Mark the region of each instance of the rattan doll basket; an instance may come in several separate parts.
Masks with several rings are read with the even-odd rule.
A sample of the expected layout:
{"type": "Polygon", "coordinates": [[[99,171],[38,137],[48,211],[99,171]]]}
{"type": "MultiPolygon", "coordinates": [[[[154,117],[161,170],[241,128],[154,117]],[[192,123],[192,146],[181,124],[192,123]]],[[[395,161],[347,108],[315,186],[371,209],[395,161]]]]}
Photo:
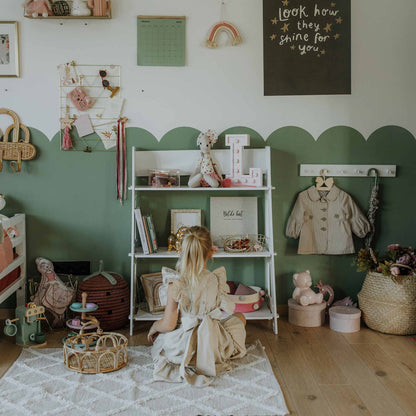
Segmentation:
{"type": "Polygon", "coordinates": [[[0,114],[6,114],[13,118],[13,124],[6,129],[3,139],[0,138],[0,172],[3,167],[3,160],[11,161],[11,167],[16,172],[21,172],[21,162],[34,159],[36,155],[36,147],[29,143],[30,139],[30,134],[29,130],[25,125],[21,124],[18,115],[10,109],[0,108],[0,114]],[[20,128],[24,133],[24,140],[19,140],[20,132],[20,128]],[[9,134],[13,129],[12,141],[9,141],[9,134]]]}
{"type": "Polygon", "coordinates": [[[121,334],[110,332],[103,332],[100,327],[98,322],[94,317],[82,326],[79,334],[65,340],[63,349],[64,353],[64,363],[67,369],[85,374],[94,374],[111,372],[121,369],[127,364],[128,356],[127,348],[128,344],[127,338],[121,334]],[[84,329],[92,322],[97,325],[96,332],[90,333],[84,333],[84,329]]]}

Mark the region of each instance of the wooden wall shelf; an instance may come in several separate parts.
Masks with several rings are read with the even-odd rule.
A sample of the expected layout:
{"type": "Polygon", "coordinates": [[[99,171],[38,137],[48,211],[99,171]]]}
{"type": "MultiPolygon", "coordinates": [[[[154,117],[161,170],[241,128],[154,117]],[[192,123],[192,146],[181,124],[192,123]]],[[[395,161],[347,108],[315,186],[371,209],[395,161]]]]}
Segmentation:
{"type": "MultiPolygon", "coordinates": [[[[40,15],[41,16],[33,17],[34,16],[24,14],[24,17],[29,19],[50,20],[82,20],[99,19],[101,20],[106,19],[104,20],[112,19],[112,4],[110,0],[108,3],[108,12],[107,16],[74,16],[70,15],[66,16],[52,16],[44,17],[40,15]]],[[[72,4],[72,0],[70,3],[72,4]]]]}
{"type": "Polygon", "coordinates": [[[101,20],[106,19],[112,19],[111,13],[110,15],[102,17],[103,16],[71,16],[73,15],[67,16],[50,16],[46,17],[40,16],[36,17],[30,16],[25,15],[24,17],[30,19],[51,20],[72,20],[101,19],[101,20]]]}

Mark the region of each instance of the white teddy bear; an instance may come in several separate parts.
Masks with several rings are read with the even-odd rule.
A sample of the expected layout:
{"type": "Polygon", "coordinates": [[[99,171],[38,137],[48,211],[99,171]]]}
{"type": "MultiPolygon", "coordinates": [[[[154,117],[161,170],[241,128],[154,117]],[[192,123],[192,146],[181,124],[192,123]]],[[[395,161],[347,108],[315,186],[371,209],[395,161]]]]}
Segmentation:
{"type": "Polygon", "coordinates": [[[323,302],[323,293],[315,293],[310,287],[312,283],[311,275],[309,269],[304,272],[293,274],[293,282],[296,287],[291,297],[300,305],[305,306],[312,304],[319,304],[323,302]]]}
{"type": "Polygon", "coordinates": [[[214,188],[219,187],[222,181],[222,175],[219,166],[215,163],[211,157],[210,152],[212,145],[218,141],[218,136],[213,130],[209,130],[205,133],[202,133],[198,136],[197,143],[201,151],[201,156],[194,171],[190,177],[188,182],[188,186],[194,188],[202,186],[212,187],[214,188]]]}

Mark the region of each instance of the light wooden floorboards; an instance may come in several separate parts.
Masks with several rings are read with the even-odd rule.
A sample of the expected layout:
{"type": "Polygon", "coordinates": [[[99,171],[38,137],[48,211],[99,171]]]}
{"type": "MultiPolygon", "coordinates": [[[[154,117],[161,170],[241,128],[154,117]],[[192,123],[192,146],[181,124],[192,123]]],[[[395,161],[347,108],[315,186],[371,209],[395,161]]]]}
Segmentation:
{"type": "MultiPolygon", "coordinates": [[[[292,415],[307,416],[400,416],[404,415],[416,416],[416,342],[412,338],[386,335],[364,328],[358,333],[350,334],[342,334],[330,331],[328,327],[312,328],[303,328],[290,325],[285,317],[279,320],[279,335],[273,335],[269,322],[249,322],[247,328],[247,344],[259,338],[265,347],[276,377],[281,386],[292,415]]],[[[0,377],[5,373],[20,353],[20,348],[13,344],[11,339],[0,335],[0,377]]],[[[136,323],[135,335],[129,339],[130,345],[147,345],[146,335],[150,323],[136,323]]],[[[48,347],[59,347],[66,331],[58,331],[48,335],[48,347]]],[[[127,330],[122,330],[123,334],[127,334],[127,330]]]]}

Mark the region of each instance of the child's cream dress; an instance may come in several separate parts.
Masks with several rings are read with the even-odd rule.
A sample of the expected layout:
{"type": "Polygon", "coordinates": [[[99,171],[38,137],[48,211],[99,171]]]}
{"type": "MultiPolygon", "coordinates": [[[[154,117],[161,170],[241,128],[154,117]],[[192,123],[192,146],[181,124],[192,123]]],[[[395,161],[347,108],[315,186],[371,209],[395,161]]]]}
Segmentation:
{"type": "Polygon", "coordinates": [[[178,302],[181,315],[181,325],[174,331],[161,334],[156,338],[152,350],[152,355],[154,363],[154,381],[181,382],[185,380],[191,385],[204,386],[210,383],[213,377],[224,371],[230,369],[229,360],[243,357],[246,352],[245,343],[246,333],[244,325],[240,319],[234,316],[223,319],[221,309],[229,313],[233,312],[235,304],[228,300],[226,294],[230,291],[226,281],[226,269],[222,267],[211,272],[207,270],[202,271],[197,288],[187,287],[182,279],[174,279],[172,285],[173,299],[178,302]]]}

